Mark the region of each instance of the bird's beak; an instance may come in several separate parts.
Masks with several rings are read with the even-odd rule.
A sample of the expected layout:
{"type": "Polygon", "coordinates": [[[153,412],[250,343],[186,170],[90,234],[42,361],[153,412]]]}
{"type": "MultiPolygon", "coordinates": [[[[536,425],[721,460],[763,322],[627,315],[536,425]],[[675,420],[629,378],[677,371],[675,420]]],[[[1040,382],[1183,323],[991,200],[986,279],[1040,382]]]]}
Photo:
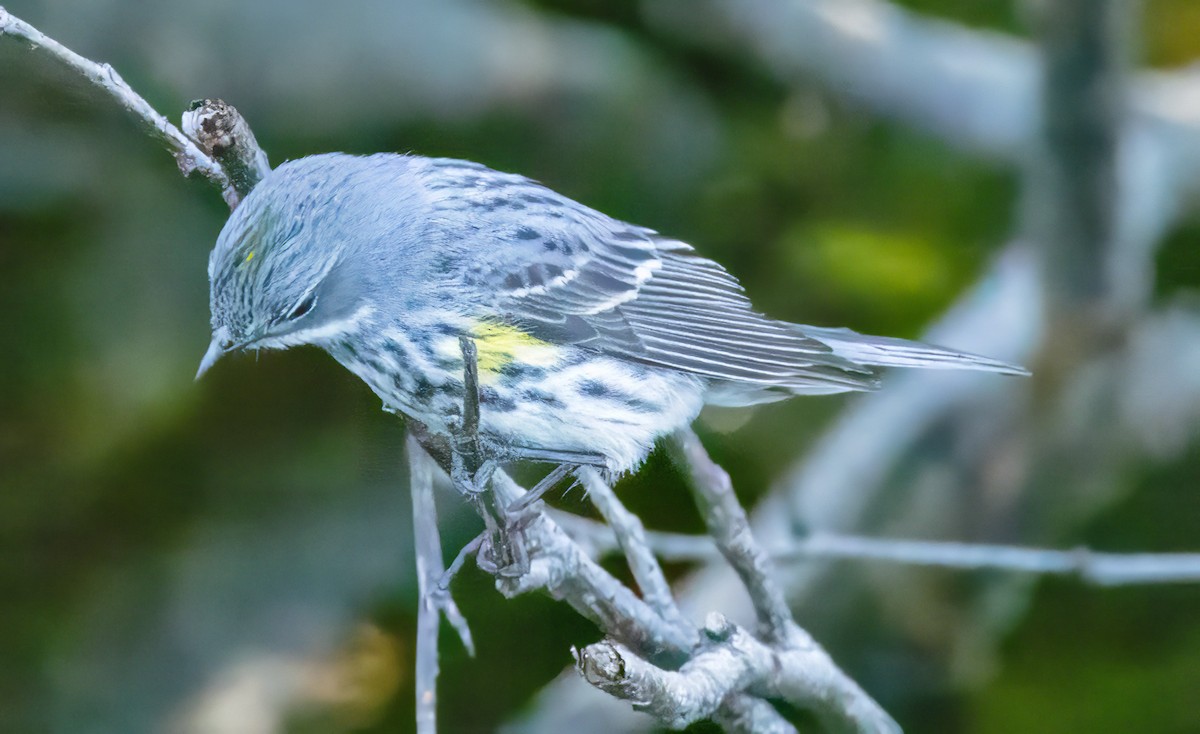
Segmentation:
{"type": "Polygon", "coordinates": [[[228,351],[231,340],[229,338],[227,328],[221,327],[214,332],[213,338],[199,366],[195,379],[198,380],[228,351]]]}

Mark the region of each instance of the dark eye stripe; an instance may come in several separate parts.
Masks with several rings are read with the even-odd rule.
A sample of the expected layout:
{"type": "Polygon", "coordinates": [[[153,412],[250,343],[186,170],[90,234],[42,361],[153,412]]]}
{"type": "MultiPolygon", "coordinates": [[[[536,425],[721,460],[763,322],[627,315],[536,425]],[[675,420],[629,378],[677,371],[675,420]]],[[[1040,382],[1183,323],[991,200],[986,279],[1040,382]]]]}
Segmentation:
{"type": "Polygon", "coordinates": [[[303,317],[312,310],[316,302],[316,298],[315,294],[310,294],[296,306],[288,316],[288,320],[296,320],[303,317]]]}

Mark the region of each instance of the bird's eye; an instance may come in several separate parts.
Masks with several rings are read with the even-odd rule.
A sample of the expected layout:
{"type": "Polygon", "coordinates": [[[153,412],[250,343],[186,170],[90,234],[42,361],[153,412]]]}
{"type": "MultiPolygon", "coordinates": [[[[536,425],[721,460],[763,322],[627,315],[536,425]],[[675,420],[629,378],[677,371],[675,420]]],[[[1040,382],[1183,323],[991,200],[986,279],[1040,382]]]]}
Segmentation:
{"type": "Polygon", "coordinates": [[[288,315],[288,320],[296,320],[303,317],[310,312],[315,305],[316,301],[316,295],[310,294],[298,304],[288,315]]]}

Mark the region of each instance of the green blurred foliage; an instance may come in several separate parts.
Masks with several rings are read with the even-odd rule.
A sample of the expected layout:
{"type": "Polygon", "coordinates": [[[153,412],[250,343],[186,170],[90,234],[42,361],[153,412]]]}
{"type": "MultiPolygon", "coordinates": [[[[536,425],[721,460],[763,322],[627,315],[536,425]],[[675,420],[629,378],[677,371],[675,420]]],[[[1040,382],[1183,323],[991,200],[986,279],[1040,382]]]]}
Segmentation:
{"type": "MultiPolygon", "coordinates": [[[[219,669],[257,649],[328,661],[367,622],[387,639],[374,661],[384,688],[373,706],[347,715],[344,696],[316,693],[287,720],[290,731],[407,731],[412,727],[411,675],[415,599],[401,449],[403,428],[356,379],[310,349],[229,360],[196,385],[191,375],[208,339],[205,259],[227,213],[214,190],[179,176],[170,159],[106,98],[20,44],[0,40],[0,537],[0,731],[141,732],[201,692],[219,669]]],[[[223,96],[244,110],[273,162],[327,150],[394,150],[465,157],[532,176],[603,211],[684,238],[737,274],[762,309],[779,318],[913,337],[967,286],[1014,227],[1017,176],[850,109],[826,89],[783,89],[746,58],[686,46],[645,26],[637,2],[364,3],[342,13],[311,3],[260,2],[243,6],[23,0],[7,7],[84,54],[110,61],[159,109],[175,117],[191,97],[223,96]]],[[[1200,684],[1200,599],[1193,588],[1101,590],[1055,581],[1036,595],[1029,621],[1009,639],[994,684],[966,693],[945,670],[881,693],[911,731],[1196,731],[1200,721],[1189,701],[1200,684]]],[[[598,632],[567,609],[540,597],[503,602],[483,574],[467,571],[454,587],[481,649],[473,660],[446,636],[441,711],[445,731],[490,731],[516,712],[598,632]]],[[[749,417],[712,415],[703,436],[750,504],[850,398],[818,398],[768,406],[749,417]]],[[[1116,550],[1195,550],[1199,455],[1128,478],[1132,499],[1063,544],[1086,543],[1116,550]]],[[[657,454],[620,492],[651,527],[694,532],[701,526],[673,469],[657,454]]],[[[1185,64],[1200,51],[1200,11],[1187,0],[1146,2],[1143,47],[1151,64],[1185,64]]],[[[1019,3],[910,0],[903,5],[979,27],[1022,33],[1019,3]]],[[[1170,292],[1195,290],[1200,266],[1193,227],[1178,234],[1159,262],[1170,292]]],[[[451,554],[476,532],[475,518],[444,496],[444,542],[451,554]]],[[[919,663],[925,651],[913,640],[904,654],[919,663]]],[[[884,633],[866,629],[855,636],[863,646],[884,633]]],[[[562,503],[586,512],[578,495],[562,503]]]]}

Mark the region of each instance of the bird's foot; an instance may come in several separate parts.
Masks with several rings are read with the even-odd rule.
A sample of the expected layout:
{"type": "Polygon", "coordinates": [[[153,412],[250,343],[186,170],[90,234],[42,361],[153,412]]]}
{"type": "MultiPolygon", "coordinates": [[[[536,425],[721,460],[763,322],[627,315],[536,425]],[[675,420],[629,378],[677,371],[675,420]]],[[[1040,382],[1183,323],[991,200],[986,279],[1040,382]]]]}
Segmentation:
{"type": "Polygon", "coordinates": [[[576,467],[565,464],[560,464],[535,485],[531,490],[512,503],[502,507],[494,494],[489,493],[490,502],[481,508],[487,529],[476,557],[477,563],[483,569],[496,575],[511,578],[520,577],[529,571],[529,551],[527,533],[528,528],[541,517],[541,508],[537,505],[546,493],[575,471],[576,467]]]}

